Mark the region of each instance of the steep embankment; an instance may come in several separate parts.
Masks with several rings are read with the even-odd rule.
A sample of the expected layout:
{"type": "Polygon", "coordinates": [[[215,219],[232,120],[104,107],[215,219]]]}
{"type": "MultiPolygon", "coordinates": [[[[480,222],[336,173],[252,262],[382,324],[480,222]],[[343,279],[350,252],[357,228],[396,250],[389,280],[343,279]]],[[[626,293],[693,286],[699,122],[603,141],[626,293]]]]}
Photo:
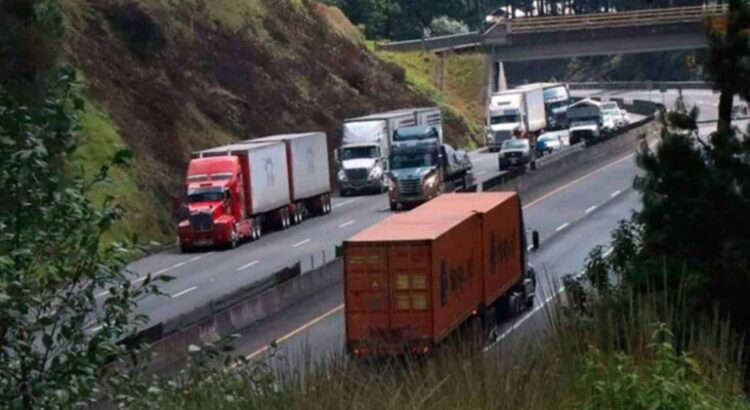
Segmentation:
{"type": "MultiPolygon", "coordinates": [[[[127,172],[117,172],[112,187],[129,213],[121,233],[142,232],[142,237],[169,240],[172,234],[171,197],[179,193],[181,179],[191,150],[269,134],[321,129],[328,132],[331,148],[339,142],[341,119],[387,109],[433,104],[430,96],[407,84],[403,68],[380,60],[367,50],[363,38],[339,10],[308,0],[189,0],[177,2],[165,0],[65,0],[60,2],[67,20],[66,59],[78,69],[84,79],[84,92],[89,106],[84,118],[84,144],[75,157],[85,170],[93,170],[118,146],[129,147],[135,154],[134,166],[127,172]]],[[[465,122],[449,115],[446,135],[461,146],[470,132],[465,122]]]]}

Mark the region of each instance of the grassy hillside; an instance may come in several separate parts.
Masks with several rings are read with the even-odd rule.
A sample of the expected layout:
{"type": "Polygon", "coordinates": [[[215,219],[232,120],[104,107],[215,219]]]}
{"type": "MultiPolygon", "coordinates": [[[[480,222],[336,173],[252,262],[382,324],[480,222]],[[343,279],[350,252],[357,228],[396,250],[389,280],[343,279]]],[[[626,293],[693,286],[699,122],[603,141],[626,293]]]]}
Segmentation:
{"type": "Polygon", "coordinates": [[[385,60],[396,64],[405,70],[407,82],[416,90],[425,94],[430,95],[432,99],[440,103],[444,110],[452,116],[461,120],[468,127],[470,141],[474,145],[481,141],[484,118],[484,105],[486,97],[485,61],[482,53],[453,54],[443,58],[439,57],[433,53],[425,52],[417,52],[401,53],[378,51],[377,56],[385,60]]]}
{"type": "MultiPolygon", "coordinates": [[[[120,146],[131,149],[135,157],[131,170],[116,173],[107,193],[116,195],[128,212],[127,220],[111,237],[139,232],[141,239],[154,239],[168,243],[173,240],[172,199],[180,193],[180,184],[191,151],[229,142],[277,133],[316,130],[328,131],[330,148],[339,144],[341,119],[389,109],[431,105],[436,94],[408,85],[405,70],[370,53],[361,34],[339,10],[311,0],[134,0],[37,0],[37,5],[58,4],[64,30],[31,33],[45,40],[43,49],[31,40],[23,47],[29,54],[46,56],[62,49],[59,58],[39,59],[49,66],[54,61],[73,65],[84,79],[82,85],[88,108],[83,123],[82,144],[71,168],[92,172],[120,146]]],[[[446,133],[456,145],[466,145],[472,132],[471,123],[449,113],[446,133]]],[[[18,88],[25,91],[40,76],[22,75],[25,66],[12,64],[0,70],[1,81],[7,68],[23,79],[18,88]]],[[[24,8],[22,18],[38,17],[40,9],[24,8]]],[[[11,20],[21,28],[24,20],[11,20]]],[[[56,22],[57,16],[52,12],[50,20],[56,22]]]]}

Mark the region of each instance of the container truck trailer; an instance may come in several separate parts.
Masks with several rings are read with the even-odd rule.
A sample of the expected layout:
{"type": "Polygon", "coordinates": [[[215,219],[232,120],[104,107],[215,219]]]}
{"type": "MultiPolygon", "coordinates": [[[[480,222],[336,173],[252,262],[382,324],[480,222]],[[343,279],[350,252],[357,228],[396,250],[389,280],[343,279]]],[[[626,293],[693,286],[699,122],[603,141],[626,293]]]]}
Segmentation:
{"type": "Polygon", "coordinates": [[[235,247],[243,240],[258,240],[267,227],[286,229],[295,222],[299,222],[305,211],[325,214],[331,212],[328,161],[325,133],[309,133],[268,137],[266,141],[253,140],[196,152],[189,163],[186,178],[186,204],[188,216],[178,224],[178,238],[181,251],[186,252],[205,247],[235,247]]]}
{"type": "Polygon", "coordinates": [[[443,195],[407,213],[393,216],[363,231],[344,243],[345,316],[347,352],[358,356],[375,357],[426,353],[461,327],[476,319],[489,328],[497,322],[502,312],[518,313],[533,303],[536,284],[533,270],[527,266],[525,239],[520,201],[515,193],[483,193],[479,194],[449,194],[443,195]]]}
{"type": "Polygon", "coordinates": [[[326,133],[321,132],[302,133],[270,136],[247,141],[249,143],[283,142],[286,146],[290,200],[291,224],[301,223],[306,215],[316,214],[321,215],[331,213],[331,193],[327,139],[326,133]]]}

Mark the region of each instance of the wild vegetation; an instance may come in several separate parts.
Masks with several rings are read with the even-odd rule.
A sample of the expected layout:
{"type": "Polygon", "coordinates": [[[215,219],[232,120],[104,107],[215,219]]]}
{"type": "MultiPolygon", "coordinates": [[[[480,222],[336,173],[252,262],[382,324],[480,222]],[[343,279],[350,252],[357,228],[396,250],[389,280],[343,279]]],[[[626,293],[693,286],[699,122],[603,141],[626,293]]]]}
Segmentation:
{"type": "MultiPolygon", "coordinates": [[[[746,302],[750,248],[750,138],[732,125],[731,104],[734,95],[748,100],[747,35],[750,10],[744,1],[733,0],[728,33],[712,36],[706,72],[721,93],[718,130],[706,140],[697,135],[696,112],[681,104],[663,115],[663,133],[655,151],[643,146],[638,161],[644,173],[634,183],[643,196],[643,209],[613,233],[613,254],[605,259],[601,247],[591,252],[584,279],[567,278],[565,298],[543,309],[547,330],[518,339],[510,338],[486,354],[470,341],[448,346],[430,359],[385,367],[339,359],[277,374],[269,363],[285,361],[277,355],[267,361],[243,363],[234,371],[196,367],[179,380],[153,380],[140,371],[141,352],[118,342],[128,338],[143,318],[132,314],[139,297],[159,292],[150,279],[134,285],[124,266],[137,251],[138,237],[125,240],[105,237],[124,216],[133,198],[150,185],[135,176],[152,171],[151,178],[163,177],[191,147],[264,131],[262,123],[274,121],[282,128],[296,123],[289,113],[299,110],[324,124],[346,110],[346,101],[357,101],[370,108],[388,103],[429,101],[424,95],[404,91],[405,77],[414,87],[429,88],[425,66],[415,65],[410,75],[374,58],[357,39],[339,36],[352,32],[340,15],[327,9],[317,14],[314,2],[288,1],[285,16],[275,15],[264,1],[221,0],[242,7],[240,14],[185,1],[179,9],[159,0],[136,3],[38,0],[2,2],[0,32],[3,38],[0,103],[0,246],[0,407],[27,409],[81,408],[104,403],[133,408],[408,408],[651,409],[746,409],[747,345],[741,337],[750,326],[746,302]],[[299,75],[270,64],[308,59],[318,52],[341,65],[333,54],[349,50],[361,59],[351,69],[316,66],[299,75]],[[327,53],[300,33],[280,33],[283,18],[315,31],[339,48],[327,53]],[[312,84],[340,84],[331,94],[309,92],[310,105],[345,98],[335,109],[307,111],[299,101],[312,84]],[[272,102],[255,104],[249,96],[266,94],[272,102]],[[261,20],[264,32],[253,25],[243,25],[247,18],[261,20]],[[293,93],[278,95],[283,85],[296,84],[293,93]],[[167,136],[180,130],[184,139],[167,136]],[[152,165],[146,160],[168,156],[152,165]],[[304,82],[307,76],[323,83],[304,82]]],[[[472,86],[448,85],[449,95],[460,95],[472,86]]]]}
{"type": "MultiPolygon", "coordinates": [[[[9,63],[0,68],[0,79],[8,91],[32,107],[44,98],[46,76],[59,62],[74,66],[82,85],[82,95],[88,108],[82,117],[83,132],[77,153],[71,157],[71,167],[89,172],[99,168],[101,160],[120,148],[129,148],[134,155],[131,169],[113,172],[111,188],[128,214],[108,236],[117,239],[137,233],[144,239],[171,244],[174,238],[173,203],[179,194],[185,165],[192,150],[270,134],[310,130],[326,130],[333,148],[340,138],[340,125],[344,118],[395,108],[433,105],[429,95],[406,83],[404,70],[382,61],[369,52],[361,34],[340,11],[311,0],[239,0],[170,2],[159,0],[119,1],[61,0],[3,1],[0,28],[0,57],[9,63]]],[[[448,113],[446,136],[457,145],[466,145],[472,132],[459,111],[448,113]]]]}

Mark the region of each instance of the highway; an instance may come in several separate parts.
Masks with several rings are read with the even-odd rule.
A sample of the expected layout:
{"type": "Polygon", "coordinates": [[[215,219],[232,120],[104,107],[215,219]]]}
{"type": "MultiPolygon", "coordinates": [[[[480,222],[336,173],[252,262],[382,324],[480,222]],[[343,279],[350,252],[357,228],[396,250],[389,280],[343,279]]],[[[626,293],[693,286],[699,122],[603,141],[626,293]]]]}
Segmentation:
{"type": "MultiPolygon", "coordinates": [[[[153,324],[181,315],[244,286],[260,280],[285,267],[301,262],[304,272],[334,258],[335,246],[355,233],[387,217],[390,213],[386,194],[345,198],[333,198],[333,212],[329,216],[313,218],[284,232],[269,232],[258,242],[244,244],[236,249],[188,254],[182,254],[175,248],[133,262],[128,268],[142,280],[147,274],[172,276],[175,280],[161,285],[167,296],[151,297],[139,303],[137,311],[149,315],[153,324]]],[[[557,234],[585,211],[600,204],[616,191],[625,192],[631,184],[636,169],[631,162],[628,167],[614,166],[604,174],[608,178],[593,178],[586,183],[561,192],[550,207],[540,205],[527,210],[527,227],[539,230],[543,238],[557,234]]],[[[498,174],[496,154],[471,152],[476,180],[483,181],[498,174]]],[[[685,90],[687,102],[694,101],[701,105],[702,116],[710,116],[717,99],[711,91],[699,91],[685,90]]],[[[648,91],[632,91],[623,93],[605,92],[613,96],[631,98],[648,99],[648,91]]],[[[668,104],[677,96],[675,91],[664,96],[668,104]]],[[[581,91],[577,95],[603,95],[597,91],[581,91]]],[[[662,101],[658,91],[652,91],[652,99],[662,101]]],[[[107,293],[103,292],[96,296],[103,299],[107,293]]]]}
{"type": "MultiPolygon", "coordinates": [[[[524,205],[527,226],[539,229],[543,236],[541,250],[530,253],[530,260],[537,270],[542,290],[537,296],[536,306],[542,306],[550,294],[550,290],[545,288],[550,283],[558,285],[563,275],[580,271],[584,260],[590,249],[596,245],[608,243],[610,233],[621,219],[626,218],[637,208],[639,201],[638,195],[630,187],[636,172],[633,154],[615,160],[591,173],[524,205]]],[[[278,341],[280,355],[290,360],[310,359],[323,360],[332,355],[342,354],[344,344],[343,291],[340,285],[324,291],[312,298],[248,329],[242,333],[243,337],[233,344],[238,353],[246,354],[251,358],[259,358],[268,352],[268,345],[273,339],[278,341]]],[[[507,337],[514,323],[506,323],[499,331],[507,337]]]]}
{"type": "MultiPolygon", "coordinates": [[[[630,154],[616,159],[591,172],[526,203],[524,207],[526,225],[542,232],[542,248],[531,254],[531,262],[540,274],[542,290],[538,293],[535,308],[514,321],[502,324],[496,344],[513,337],[532,337],[534,330],[543,325],[545,320],[540,311],[553,300],[552,296],[562,291],[560,284],[563,275],[581,272],[588,252],[596,245],[608,245],[612,229],[616,228],[618,221],[629,217],[639,206],[639,195],[630,187],[638,171],[634,163],[634,155],[630,154]]],[[[252,359],[259,359],[270,353],[269,342],[278,342],[278,367],[290,368],[326,360],[344,354],[343,290],[341,284],[319,293],[316,297],[300,303],[269,319],[248,328],[234,344],[238,352],[252,359]]],[[[715,115],[715,106],[708,97],[702,104],[706,107],[703,115],[715,115]]],[[[715,124],[701,126],[701,135],[707,134],[715,124]]],[[[695,93],[700,99],[709,93],[695,93]]]]}

